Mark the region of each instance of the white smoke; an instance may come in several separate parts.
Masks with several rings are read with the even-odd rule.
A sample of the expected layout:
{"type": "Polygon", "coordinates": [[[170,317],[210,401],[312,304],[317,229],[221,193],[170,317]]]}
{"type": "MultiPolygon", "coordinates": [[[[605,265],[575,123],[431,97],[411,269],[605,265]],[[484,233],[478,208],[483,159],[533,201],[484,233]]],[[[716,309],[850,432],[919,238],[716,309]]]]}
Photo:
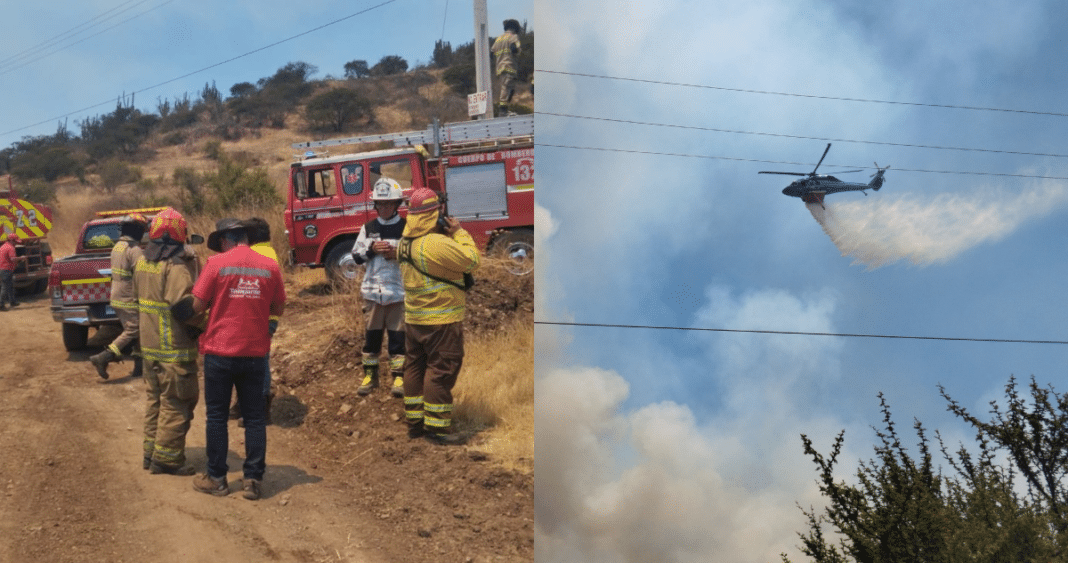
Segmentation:
{"type": "Polygon", "coordinates": [[[967,250],[981,244],[1001,240],[1029,221],[1040,218],[1068,205],[1068,188],[1050,183],[1031,188],[1021,193],[1012,193],[999,189],[978,190],[962,194],[943,194],[924,200],[905,195],[894,198],[867,198],[848,203],[826,203],[826,210],[818,204],[806,204],[809,210],[844,256],[852,257],[855,264],[863,264],[873,269],[905,259],[916,265],[927,265],[947,262],[967,250]]]}
{"type": "MultiPolygon", "coordinates": [[[[832,338],[815,344],[789,336],[727,335],[708,337],[709,353],[703,364],[702,382],[691,382],[692,401],[715,399],[720,404],[701,420],[689,406],[670,400],[627,409],[631,386],[617,372],[591,367],[554,367],[538,362],[535,398],[536,426],[535,560],[544,563],[693,563],[715,561],[770,563],[786,552],[792,561],[802,561],[797,533],[807,528],[799,507],[822,506],[812,462],[803,455],[799,433],[807,433],[825,450],[831,436],[848,424],[803,405],[806,388],[821,388],[837,380],[840,343],[832,338]],[[697,388],[712,383],[716,391],[697,388]]],[[[802,300],[780,290],[751,291],[735,297],[727,288],[714,286],[707,291],[708,304],[697,313],[695,322],[704,324],[716,318],[758,327],[771,318],[788,320],[792,328],[831,330],[835,301],[825,295],[802,300]]],[[[647,377],[674,377],[678,374],[648,373],[647,377]]],[[[855,459],[853,452],[844,452],[843,459],[855,459]]]]}

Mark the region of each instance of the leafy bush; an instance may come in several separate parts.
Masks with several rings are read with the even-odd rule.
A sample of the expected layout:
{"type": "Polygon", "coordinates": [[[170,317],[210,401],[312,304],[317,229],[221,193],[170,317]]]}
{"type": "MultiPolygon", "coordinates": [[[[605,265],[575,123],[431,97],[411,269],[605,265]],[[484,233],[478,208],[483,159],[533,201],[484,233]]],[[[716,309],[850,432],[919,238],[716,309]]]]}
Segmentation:
{"type": "Polygon", "coordinates": [[[396,74],[402,74],[408,70],[408,64],[405,59],[398,55],[386,55],[376,64],[370,70],[371,76],[386,76],[396,74]]]}
{"type": "Polygon", "coordinates": [[[946,473],[934,467],[930,443],[919,420],[913,424],[919,440],[918,456],[914,458],[902,444],[885,400],[880,396],[884,417],[874,460],[860,463],[855,486],[834,478],[834,469],[842,448],[844,432],[838,435],[828,457],[817,452],[808,438],[802,435],[805,451],[818,466],[820,492],[830,501],[822,513],[814,509],[805,512],[809,522],[809,532],[801,534],[803,552],[819,563],[926,561],[933,562],[980,561],[1060,561],[1061,549],[1068,537],[1068,448],[1068,397],[1030,381],[1030,398],[1021,398],[1012,377],[1006,387],[1008,405],[1005,411],[992,401],[991,421],[977,419],[939,388],[950,410],[976,430],[978,454],[970,453],[962,444],[952,455],[938,436],[940,450],[951,471],[946,473]],[[829,542],[822,527],[828,523],[841,537],[837,544],[829,542]]]}
{"type": "Polygon", "coordinates": [[[212,139],[206,142],[203,151],[208,158],[218,161],[224,154],[221,145],[221,141],[212,139]]]}
{"type": "Polygon", "coordinates": [[[191,168],[185,167],[179,167],[174,170],[173,177],[173,181],[178,189],[178,198],[181,203],[182,208],[191,212],[200,213],[204,211],[207,205],[207,198],[204,189],[204,179],[198,172],[191,168]]]}
{"type": "Polygon", "coordinates": [[[18,194],[21,199],[37,203],[54,204],[57,202],[57,190],[55,186],[49,182],[36,178],[31,180],[25,185],[17,188],[18,194]]]}
{"type": "Polygon", "coordinates": [[[371,103],[357,92],[344,88],[336,88],[317,95],[308,102],[305,109],[305,117],[313,129],[328,129],[339,133],[344,131],[346,125],[370,115],[371,103]]]}
{"type": "Polygon", "coordinates": [[[98,174],[106,192],[110,193],[114,191],[119,185],[136,182],[141,179],[142,175],[140,168],[131,166],[124,162],[116,159],[109,159],[100,164],[98,174]]]}
{"type": "Polygon", "coordinates": [[[476,74],[475,65],[473,63],[455,65],[447,69],[442,76],[442,80],[456,93],[465,96],[474,92],[476,88],[476,74]]]}
{"type": "Polygon", "coordinates": [[[224,154],[219,160],[217,172],[206,174],[204,178],[206,186],[212,191],[215,196],[217,211],[226,212],[242,206],[257,207],[282,204],[282,201],[271,182],[267,170],[262,168],[250,168],[246,162],[230,158],[224,154]]]}
{"type": "Polygon", "coordinates": [[[154,126],[160,121],[155,114],[145,114],[133,107],[131,99],[131,105],[127,106],[120,101],[113,113],[97,117],[88,118],[80,123],[82,132],[81,136],[89,154],[93,159],[99,162],[114,156],[132,157],[136,154],[154,126]]]}

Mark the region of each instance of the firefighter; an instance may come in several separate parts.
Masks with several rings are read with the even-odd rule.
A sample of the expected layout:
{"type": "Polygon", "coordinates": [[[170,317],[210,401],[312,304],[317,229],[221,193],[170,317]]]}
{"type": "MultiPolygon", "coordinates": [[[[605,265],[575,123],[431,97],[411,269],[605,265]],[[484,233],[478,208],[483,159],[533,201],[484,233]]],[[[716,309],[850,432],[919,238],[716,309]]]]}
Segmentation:
{"type": "Polygon", "coordinates": [[[437,444],[460,444],[463,440],[452,433],[451,418],[453,407],[452,392],[464,357],[462,323],[465,307],[466,275],[478,268],[480,261],[479,252],[473,240],[455,218],[444,216],[439,195],[426,187],[413,191],[409,204],[407,222],[399,248],[399,256],[405,292],[406,353],[404,375],[404,392],[405,414],[411,438],[423,437],[437,444]]]}
{"type": "Polygon", "coordinates": [[[504,33],[496,39],[490,49],[496,60],[496,73],[498,77],[501,89],[497,104],[498,110],[498,117],[510,114],[509,106],[515,91],[515,85],[517,78],[517,67],[516,58],[521,50],[521,46],[518,35],[521,31],[520,23],[514,19],[508,19],[503,21],[504,33]]]}
{"type": "Polygon", "coordinates": [[[134,367],[129,377],[141,377],[143,372],[143,363],[137,337],[138,331],[138,318],[137,301],[133,292],[132,281],[134,266],[143,254],[140,244],[142,238],[148,226],[148,220],[140,213],[135,212],[124,216],[120,225],[120,236],[112,248],[111,255],[111,290],[110,303],[122,325],[123,331],[101,352],[88,358],[101,378],[107,380],[109,376],[107,369],[108,363],[120,361],[125,350],[131,349],[134,360],[134,367]]]}
{"type": "Polygon", "coordinates": [[[183,216],[171,207],[157,214],[149,228],[150,240],[134,268],[133,287],[139,313],[139,335],[145,370],[144,378],[147,391],[143,445],[144,467],[154,474],[192,475],[196,471],[190,466],[186,466],[185,443],[199,395],[197,343],[172,313],[171,308],[190,295],[199,267],[196,257],[186,244],[187,224],[183,216]]]}
{"type": "Polygon", "coordinates": [[[358,264],[367,264],[361,290],[364,301],[363,311],[366,319],[365,345],[362,350],[363,379],[357,390],[358,395],[367,396],[378,385],[379,359],[384,336],[388,336],[389,367],[392,378],[392,395],[403,398],[404,334],[404,289],[396,253],[397,244],[403,233],[406,222],[397,212],[404,198],[401,185],[389,177],[381,177],[375,183],[371,196],[378,218],[364,224],[352,249],[353,260],[358,264]]]}
{"type": "Polygon", "coordinates": [[[17,257],[15,247],[20,241],[17,235],[4,232],[0,241],[0,311],[6,311],[9,301],[12,307],[19,305],[15,300],[14,282],[13,277],[17,265],[25,260],[25,256],[17,257]]]}

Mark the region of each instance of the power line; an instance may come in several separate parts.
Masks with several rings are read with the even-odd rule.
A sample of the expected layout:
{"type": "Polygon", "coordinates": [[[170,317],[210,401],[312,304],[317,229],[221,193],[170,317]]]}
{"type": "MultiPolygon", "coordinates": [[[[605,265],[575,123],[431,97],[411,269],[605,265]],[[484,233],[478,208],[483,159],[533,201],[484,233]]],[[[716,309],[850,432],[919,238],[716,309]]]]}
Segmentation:
{"type": "Polygon", "coordinates": [[[620,119],[536,111],[532,113],[541,115],[629,124],[725,133],[774,137],[849,143],[878,145],[902,147],[971,152],[982,152],[1045,157],[1068,158],[1067,154],[1039,153],[991,149],[941,146],[846,139],[807,136],[773,133],[736,130],[684,125],[637,121],[620,119]]]}
{"type": "MultiPolygon", "coordinates": [[[[306,35],[366,13],[386,5],[396,2],[398,0],[386,0],[380,3],[360,11],[275,42],[234,57],[145,88],[130,93],[134,95],[158,88],[165,85],[223,65],[306,35]]],[[[28,125],[0,133],[0,135],[7,135],[100,107],[115,102],[111,99],[84,108],[28,125]]]]}
{"type": "MultiPolygon", "coordinates": [[[[719,156],[661,152],[614,148],[577,146],[542,143],[535,141],[535,146],[580,150],[588,150],[660,156],[667,156],[747,162],[766,164],[779,164],[799,166],[811,166],[811,163],[792,162],[719,156]]],[[[1054,180],[1068,180],[1068,177],[1047,176],[1003,173],[987,172],[955,171],[933,170],[900,168],[894,167],[894,172],[913,172],[939,174],[987,176],[1023,178],[1054,180]]],[[[844,168],[852,168],[871,169],[873,168],[860,165],[845,165],[825,164],[824,166],[844,168]]]]}
{"type": "MultiPolygon", "coordinates": [[[[63,32],[12,55],[0,60],[0,67],[5,66],[16,60],[24,57],[60,42],[67,37],[81,32],[80,29],[84,27],[92,27],[100,24],[91,24],[95,21],[120,8],[134,1],[135,0],[127,0],[127,1],[101,13],[63,32]]],[[[138,4],[142,3],[149,0],[140,0],[138,4]]]]}
{"type": "Polygon", "coordinates": [[[1028,114],[1061,117],[1068,117],[1068,113],[975,106],[970,106],[870,99],[828,96],[737,88],[632,78],[539,69],[534,72],[582,77],[663,85],[724,91],[770,95],[850,102],[871,103],[951,109],[1028,114]]]}
{"type": "Polygon", "coordinates": [[[445,4],[445,8],[444,12],[443,19],[442,31],[440,41],[444,41],[445,28],[446,24],[449,0],[446,0],[445,4]]]}
{"type": "Polygon", "coordinates": [[[42,51],[62,42],[65,35],[76,35],[91,28],[102,24],[108,19],[115,17],[144,3],[149,0],[143,0],[124,9],[96,24],[90,25],[87,29],[71,34],[76,30],[112,11],[117,9],[125,4],[119,6],[101,14],[55,37],[0,62],[0,67],[9,67],[0,71],[0,75],[6,74],[81,43],[106,32],[174,1],[168,0],[159,5],[155,6],[93,34],[36,57],[29,60],[19,60],[36,55],[42,51]]]}
{"type": "Polygon", "coordinates": [[[702,331],[707,332],[785,335],[846,337],[858,338],[901,339],[997,343],[1052,344],[1068,345],[1068,341],[983,338],[944,337],[905,335],[891,335],[869,334],[814,332],[797,331],[759,330],[665,326],[614,324],[539,321],[535,320],[533,324],[564,326],[606,328],[616,328],[662,330],[702,331]]]}

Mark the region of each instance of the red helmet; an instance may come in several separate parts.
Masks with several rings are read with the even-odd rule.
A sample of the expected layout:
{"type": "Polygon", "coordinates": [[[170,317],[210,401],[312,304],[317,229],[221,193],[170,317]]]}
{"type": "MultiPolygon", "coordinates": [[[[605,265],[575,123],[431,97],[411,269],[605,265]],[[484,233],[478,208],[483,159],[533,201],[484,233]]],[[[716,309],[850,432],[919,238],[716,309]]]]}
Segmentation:
{"type": "Polygon", "coordinates": [[[185,243],[187,236],[187,223],[184,217],[177,211],[169,207],[155,216],[149,229],[149,235],[150,239],[161,239],[167,236],[172,240],[185,243]]]}
{"type": "Polygon", "coordinates": [[[415,189],[410,197],[408,210],[409,214],[415,214],[424,213],[436,210],[441,207],[441,199],[439,194],[428,188],[424,188],[415,189]]]}

